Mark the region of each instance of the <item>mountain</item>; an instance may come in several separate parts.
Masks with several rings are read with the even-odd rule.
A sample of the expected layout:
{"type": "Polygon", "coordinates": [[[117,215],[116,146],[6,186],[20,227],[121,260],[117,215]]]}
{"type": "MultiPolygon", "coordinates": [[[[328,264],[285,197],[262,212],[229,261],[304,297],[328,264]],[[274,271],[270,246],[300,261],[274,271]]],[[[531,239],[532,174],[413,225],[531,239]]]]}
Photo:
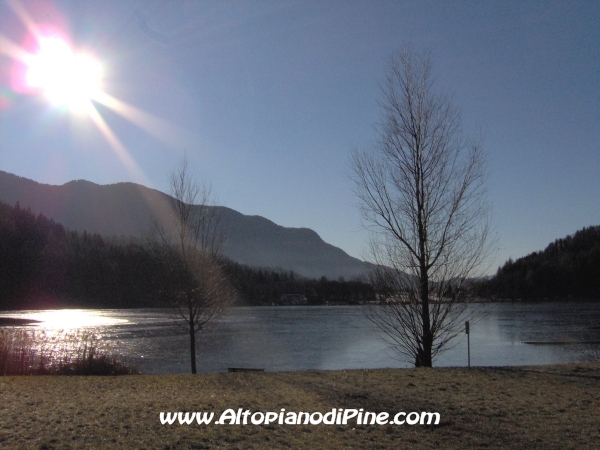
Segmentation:
{"type": "Polygon", "coordinates": [[[508,299],[562,299],[575,298],[600,299],[600,226],[591,226],[582,229],[571,235],[557,240],[547,246],[545,250],[532,253],[516,260],[509,259],[503,266],[498,269],[496,276],[482,285],[483,293],[489,294],[508,299]]]}
{"type": "MultiPolygon", "coordinates": [[[[141,237],[150,232],[153,220],[167,225],[170,211],[168,194],[133,183],[120,183],[108,185],[100,185],[84,180],[75,180],[60,186],[43,184],[5,172],[0,171],[0,201],[12,204],[18,202],[23,207],[29,207],[35,214],[42,214],[71,229],[110,236],[141,237]]],[[[257,267],[277,267],[293,271],[303,276],[317,278],[323,276],[332,279],[343,277],[349,279],[361,275],[370,270],[370,265],[348,255],[342,250],[323,241],[317,233],[307,228],[290,228],[281,226],[261,216],[247,216],[227,207],[217,207],[220,211],[223,223],[227,231],[227,240],[223,253],[235,261],[257,267]]]]}

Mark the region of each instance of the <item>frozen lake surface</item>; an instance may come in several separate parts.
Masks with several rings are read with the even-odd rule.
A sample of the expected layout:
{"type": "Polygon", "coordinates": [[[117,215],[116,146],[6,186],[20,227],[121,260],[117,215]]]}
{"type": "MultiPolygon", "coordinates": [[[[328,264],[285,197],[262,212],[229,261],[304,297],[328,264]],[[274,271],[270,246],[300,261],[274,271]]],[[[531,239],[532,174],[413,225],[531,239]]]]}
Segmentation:
{"type": "MultiPolygon", "coordinates": [[[[294,307],[234,307],[205,331],[198,335],[197,356],[198,372],[224,372],[229,367],[251,367],[274,371],[317,369],[324,370],[395,367],[411,367],[411,363],[398,360],[383,340],[383,334],[364,315],[364,306],[300,306],[294,307]]],[[[471,325],[471,365],[476,366],[528,365],[600,360],[600,303],[495,303],[482,305],[485,316],[471,325]]],[[[144,373],[190,373],[188,336],[174,326],[166,310],[156,309],[130,309],[126,310],[62,310],[1,312],[0,316],[35,319],[41,322],[25,328],[45,329],[49,332],[82,328],[112,342],[117,350],[144,373]]],[[[434,362],[434,366],[467,366],[467,339],[462,332],[451,349],[440,355],[434,362]]]]}

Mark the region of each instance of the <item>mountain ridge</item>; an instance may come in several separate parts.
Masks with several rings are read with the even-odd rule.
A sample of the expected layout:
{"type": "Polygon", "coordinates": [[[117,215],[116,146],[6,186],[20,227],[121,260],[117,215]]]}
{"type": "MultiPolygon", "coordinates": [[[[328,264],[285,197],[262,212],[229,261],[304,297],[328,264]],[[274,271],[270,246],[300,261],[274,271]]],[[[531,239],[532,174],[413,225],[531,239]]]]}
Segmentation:
{"type": "MultiPolygon", "coordinates": [[[[61,185],[44,184],[0,170],[0,201],[30,208],[35,214],[42,214],[71,229],[110,236],[123,237],[141,237],[150,232],[153,219],[166,225],[170,213],[169,196],[155,189],[131,182],[124,182],[102,185],[86,180],[72,180],[61,185]]],[[[254,267],[276,267],[293,271],[306,277],[317,278],[324,276],[330,279],[341,277],[349,279],[360,276],[370,270],[370,264],[352,257],[339,248],[325,242],[314,230],[304,227],[298,228],[284,227],[264,217],[257,215],[246,215],[225,206],[217,206],[221,213],[223,222],[228,232],[228,238],[222,253],[235,261],[254,267]]]]}

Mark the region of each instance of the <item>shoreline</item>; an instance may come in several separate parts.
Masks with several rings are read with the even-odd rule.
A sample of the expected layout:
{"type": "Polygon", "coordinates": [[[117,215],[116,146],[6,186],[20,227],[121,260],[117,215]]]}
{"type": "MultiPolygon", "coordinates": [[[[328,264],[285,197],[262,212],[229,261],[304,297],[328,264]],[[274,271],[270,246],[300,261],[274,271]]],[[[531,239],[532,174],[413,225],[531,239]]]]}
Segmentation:
{"type": "MultiPolygon", "coordinates": [[[[600,299],[588,298],[555,298],[533,299],[488,299],[477,298],[464,302],[456,302],[460,304],[466,303],[475,305],[496,303],[531,304],[541,304],[545,303],[554,304],[587,303],[599,303],[600,299]]],[[[47,308],[41,307],[15,308],[1,309],[0,312],[7,312],[12,313],[22,311],[33,311],[37,312],[51,310],[113,310],[117,311],[146,309],[169,310],[168,306],[123,307],[105,306],[83,306],[73,305],[69,306],[61,305],[53,305],[53,307],[47,308]]],[[[271,308],[275,307],[288,308],[302,308],[352,306],[364,307],[382,305],[381,303],[345,303],[333,302],[329,303],[298,305],[266,304],[240,304],[231,306],[230,308],[271,308]]],[[[10,318],[0,317],[0,321],[4,319],[13,320],[10,318]]],[[[3,326],[1,322],[0,326],[3,326]]]]}
{"type": "Polygon", "coordinates": [[[43,323],[38,320],[19,318],[4,317],[0,317],[0,327],[22,326],[43,323]]]}

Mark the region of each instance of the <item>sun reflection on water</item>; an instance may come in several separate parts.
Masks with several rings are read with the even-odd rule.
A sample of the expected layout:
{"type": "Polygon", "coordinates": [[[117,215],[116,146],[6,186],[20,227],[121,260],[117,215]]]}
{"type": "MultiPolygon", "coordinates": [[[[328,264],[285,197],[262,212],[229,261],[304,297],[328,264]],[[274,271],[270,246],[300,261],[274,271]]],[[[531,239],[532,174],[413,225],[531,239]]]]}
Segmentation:
{"type": "Polygon", "coordinates": [[[67,330],[92,327],[115,325],[128,323],[128,320],[107,316],[104,312],[95,310],[67,309],[61,310],[46,310],[33,312],[20,316],[29,319],[39,321],[38,327],[49,330],[67,330]]]}

